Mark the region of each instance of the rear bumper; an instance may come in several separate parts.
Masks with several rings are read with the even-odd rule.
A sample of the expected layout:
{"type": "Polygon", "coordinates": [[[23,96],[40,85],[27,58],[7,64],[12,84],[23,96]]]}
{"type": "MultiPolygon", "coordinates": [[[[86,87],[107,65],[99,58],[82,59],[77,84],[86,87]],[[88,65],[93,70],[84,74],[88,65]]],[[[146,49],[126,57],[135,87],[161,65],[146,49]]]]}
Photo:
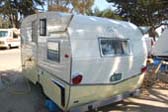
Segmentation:
{"type": "Polygon", "coordinates": [[[70,109],[69,112],[82,112],[89,111],[91,109],[95,109],[95,111],[98,107],[102,107],[113,103],[118,102],[132,95],[132,94],[136,94],[136,95],[140,93],[140,89],[136,89],[136,90],[130,92],[130,91],[125,92],[119,95],[114,96],[110,98],[109,98],[99,101],[89,103],[82,106],[80,106],[73,108],[70,109]]]}
{"type": "Polygon", "coordinates": [[[80,112],[87,111],[88,111],[89,108],[95,108],[104,106],[121,100],[125,98],[130,96],[130,94],[135,92],[141,85],[143,81],[144,75],[145,74],[140,74],[126,80],[124,80],[118,83],[109,85],[91,85],[75,86],[71,86],[70,99],[69,106],[67,107],[71,110],[69,111],[77,112],[82,111],[80,112]],[[78,103],[75,102],[79,101],[78,102],[78,103]]]}

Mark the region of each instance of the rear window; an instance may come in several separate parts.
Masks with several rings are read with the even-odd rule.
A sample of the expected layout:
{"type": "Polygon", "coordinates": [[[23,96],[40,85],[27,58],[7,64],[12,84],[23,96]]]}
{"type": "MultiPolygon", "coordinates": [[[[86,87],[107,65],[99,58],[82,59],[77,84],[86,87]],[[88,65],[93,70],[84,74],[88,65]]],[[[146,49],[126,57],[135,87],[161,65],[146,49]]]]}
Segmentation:
{"type": "Polygon", "coordinates": [[[101,53],[102,56],[116,56],[129,55],[130,53],[129,44],[129,40],[125,39],[113,39],[109,38],[111,39],[100,38],[99,41],[101,53]]]}
{"type": "Polygon", "coordinates": [[[59,62],[60,62],[60,43],[58,42],[48,42],[47,45],[47,59],[52,61],[59,62]]]}

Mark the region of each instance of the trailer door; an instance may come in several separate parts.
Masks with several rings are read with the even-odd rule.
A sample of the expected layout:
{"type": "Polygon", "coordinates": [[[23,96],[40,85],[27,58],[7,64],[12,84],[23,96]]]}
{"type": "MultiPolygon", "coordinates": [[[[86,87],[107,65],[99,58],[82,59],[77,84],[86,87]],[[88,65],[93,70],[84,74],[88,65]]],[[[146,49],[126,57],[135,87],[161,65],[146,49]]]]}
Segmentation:
{"type": "Polygon", "coordinates": [[[37,69],[38,71],[37,64],[37,60],[38,62],[37,55],[37,45],[35,40],[37,40],[37,30],[34,30],[38,28],[38,22],[36,21],[31,22],[33,23],[28,23],[24,26],[25,27],[21,29],[21,38],[22,36],[21,43],[22,44],[21,47],[22,63],[23,71],[23,75],[27,78],[34,83],[36,83],[38,80],[38,74],[37,69]]]}

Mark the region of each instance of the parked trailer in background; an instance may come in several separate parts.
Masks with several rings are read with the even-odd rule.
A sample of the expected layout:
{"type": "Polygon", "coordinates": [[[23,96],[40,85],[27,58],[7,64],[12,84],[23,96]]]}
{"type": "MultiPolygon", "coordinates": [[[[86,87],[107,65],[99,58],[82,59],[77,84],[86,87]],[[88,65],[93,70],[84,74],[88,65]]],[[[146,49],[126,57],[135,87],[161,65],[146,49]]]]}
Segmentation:
{"type": "Polygon", "coordinates": [[[129,95],[139,88],[143,80],[145,70],[147,51],[145,41],[141,38],[143,36],[137,27],[131,23],[127,22],[95,17],[68,14],[56,12],[47,12],[29,16],[22,22],[21,29],[22,45],[21,52],[22,58],[23,74],[34,83],[38,83],[41,84],[45,94],[51,99],[64,111],[71,111],[75,110],[80,111],[85,111],[91,108],[94,108],[108,104],[112,102],[120,100],[129,95]]]}
{"type": "Polygon", "coordinates": [[[149,58],[152,54],[152,49],[155,43],[155,42],[152,37],[147,37],[149,36],[144,35],[143,38],[145,41],[147,48],[148,56],[149,58]]]}
{"type": "Polygon", "coordinates": [[[19,30],[15,28],[10,28],[12,29],[0,29],[0,48],[4,47],[4,48],[19,47],[20,45],[20,30],[19,30]]]}
{"type": "Polygon", "coordinates": [[[162,58],[164,61],[164,59],[168,61],[168,49],[167,45],[168,37],[168,29],[165,29],[164,31],[159,38],[154,46],[152,50],[152,54],[153,56],[162,58]]]}

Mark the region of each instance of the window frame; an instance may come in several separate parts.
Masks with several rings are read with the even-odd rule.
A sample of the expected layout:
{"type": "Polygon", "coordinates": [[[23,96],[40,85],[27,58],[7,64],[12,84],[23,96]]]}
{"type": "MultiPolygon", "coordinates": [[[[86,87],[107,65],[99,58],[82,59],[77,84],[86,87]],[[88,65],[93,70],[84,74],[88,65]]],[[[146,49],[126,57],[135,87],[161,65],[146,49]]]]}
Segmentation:
{"type": "Polygon", "coordinates": [[[32,31],[31,34],[32,32],[31,37],[32,35],[31,41],[37,43],[37,36],[35,39],[35,23],[36,21],[35,20],[31,22],[33,23],[31,24],[32,28],[32,31]]]}
{"type": "Polygon", "coordinates": [[[98,40],[99,46],[100,56],[103,57],[120,57],[118,56],[122,57],[124,56],[128,56],[132,55],[132,49],[130,47],[130,40],[129,39],[115,38],[109,37],[111,38],[105,37],[99,37],[98,40]],[[117,54],[113,53],[115,54],[105,55],[103,54],[101,41],[104,40],[112,40],[116,41],[116,40],[124,42],[122,41],[126,41],[128,45],[128,49],[129,53],[127,55],[126,53],[122,54],[117,54]]]}
{"type": "Polygon", "coordinates": [[[47,41],[47,55],[46,53],[47,57],[46,55],[47,60],[51,62],[60,63],[61,61],[61,48],[60,41],[47,41]],[[58,59],[56,60],[50,59],[49,56],[49,51],[50,49],[48,47],[48,43],[50,43],[50,42],[54,43],[58,43],[58,59]]]}
{"type": "Polygon", "coordinates": [[[39,19],[39,35],[42,36],[47,36],[47,19],[45,18],[41,18],[43,19],[39,19]],[[43,23],[44,25],[43,27],[41,22],[45,22],[43,23]],[[42,28],[43,30],[45,32],[42,32],[42,28]]]}

